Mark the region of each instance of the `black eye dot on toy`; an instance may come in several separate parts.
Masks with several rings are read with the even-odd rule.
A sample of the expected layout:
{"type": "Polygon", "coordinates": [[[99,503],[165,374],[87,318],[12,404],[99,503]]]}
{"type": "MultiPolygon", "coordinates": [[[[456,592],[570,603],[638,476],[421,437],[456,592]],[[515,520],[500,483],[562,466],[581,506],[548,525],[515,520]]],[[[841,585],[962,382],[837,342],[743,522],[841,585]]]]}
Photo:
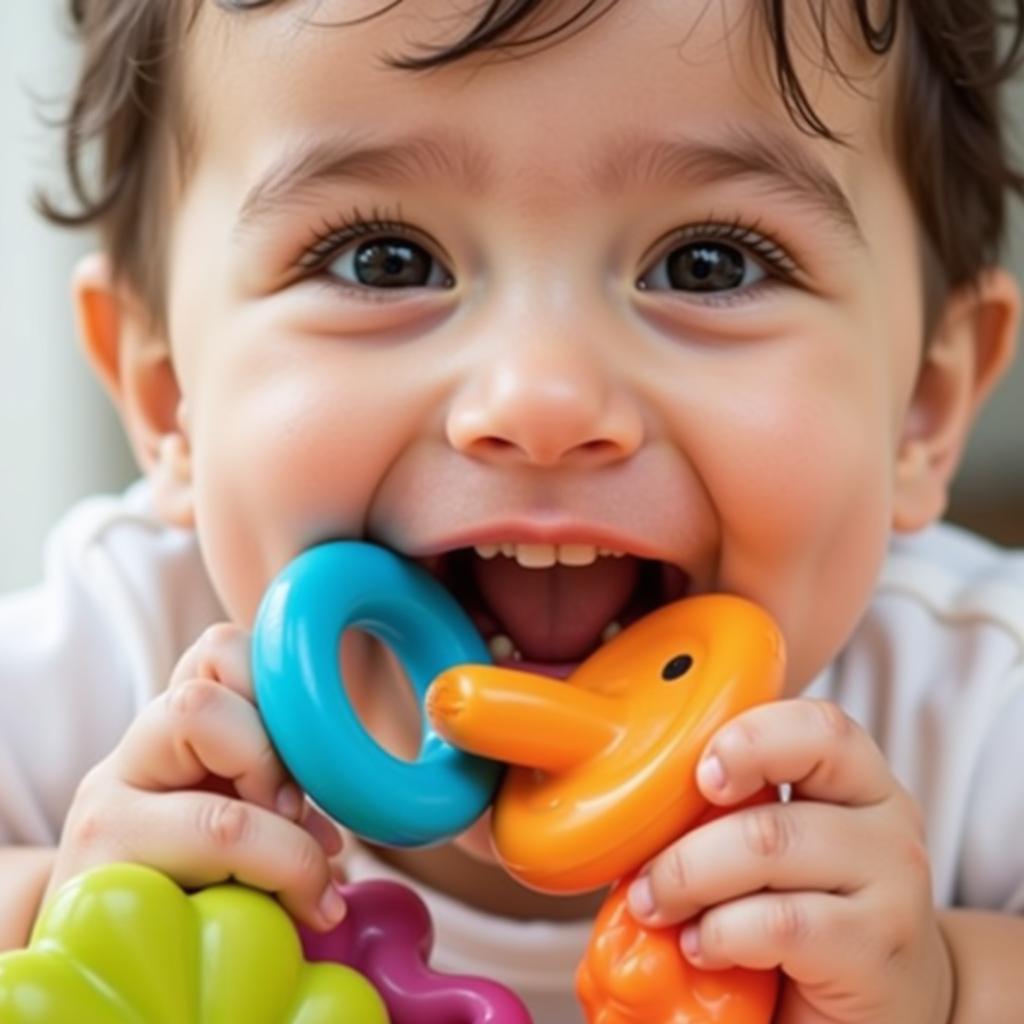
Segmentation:
{"type": "Polygon", "coordinates": [[[679,678],[688,672],[693,664],[693,657],[687,654],[678,654],[666,663],[662,670],[662,679],[666,681],[671,681],[679,678]]]}

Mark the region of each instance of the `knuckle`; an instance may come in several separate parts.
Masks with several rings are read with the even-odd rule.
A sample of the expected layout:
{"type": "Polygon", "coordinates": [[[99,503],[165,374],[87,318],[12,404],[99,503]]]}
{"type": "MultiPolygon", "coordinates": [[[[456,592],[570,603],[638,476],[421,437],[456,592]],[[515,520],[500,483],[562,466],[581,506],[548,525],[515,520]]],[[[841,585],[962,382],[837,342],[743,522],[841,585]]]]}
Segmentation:
{"type": "Polygon", "coordinates": [[[794,946],[806,938],[809,932],[809,922],[798,900],[790,896],[782,895],[770,902],[767,909],[765,928],[768,939],[774,944],[787,948],[794,946]]]}
{"type": "Polygon", "coordinates": [[[661,863],[663,878],[668,885],[675,889],[680,889],[685,886],[689,873],[684,852],[679,842],[664,852],[661,863]]]}
{"type": "Polygon", "coordinates": [[[219,622],[210,625],[205,628],[198,639],[197,644],[200,650],[211,652],[219,651],[234,644],[240,632],[237,626],[227,622],[219,622]]]}
{"type": "Polygon", "coordinates": [[[233,849],[244,841],[250,829],[252,818],[251,811],[244,803],[225,797],[202,802],[200,807],[198,824],[200,833],[208,838],[217,849],[233,849]]]}
{"type": "Polygon", "coordinates": [[[854,728],[854,723],[841,707],[831,701],[814,701],[810,703],[814,709],[821,729],[829,739],[841,739],[847,737],[854,728]]]}
{"type": "Polygon", "coordinates": [[[886,904],[886,912],[879,921],[879,931],[880,945],[886,961],[890,961],[912,945],[916,939],[919,923],[931,907],[930,890],[920,895],[913,886],[902,886],[899,893],[894,893],[886,904]]]}
{"type": "Polygon", "coordinates": [[[931,863],[928,850],[923,840],[915,836],[907,841],[905,845],[904,859],[916,881],[924,884],[925,888],[930,890],[931,876],[931,863]]]}
{"type": "Polygon", "coordinates": [[[722,734],[721,741],[721,748],[719,752],[725,755],[732,753],[742,753],[756,748],[761,740],[761,729],[748,715],[737,721],[722,734]]]}
{"type": "Polygon", "coordinates": [[[86,773],[76,789],[62,832],[62,843],[66,841],[79,848],[95,847],[110,833],[111,815],[108,809],[110,800],[110,780],[102,770],[102,763],[86,773]]]}
{"type": "Polygon", "coordinates": [[[877,949],[877,966],[883,969],[898,963],[903,957],[913,940],[913,931],[905,920],[898,921],[892,919],[883,926],[877,949]]]}
{"type": "Polygon", "coordinates": [[[78,809],[68,817],[61,843],[67,841],[74,847],[80,849],[94,849],[108,833],[106,816],[101,807],[89,804],[78,809]]]}
{"type": "Polygon", "coordinates": [[[308,834],[302,833],[302,841],[298,843],[294,855],[290,860],[291,873],[294,883],[307,885],[312,881],[316,883],[317,889],[321,887],[321,878],[326,872],[326,859],[316,842],[308,834]]]}
{"type": "Polygon", "coordinates": [[[168,711],[177,719],[183,722],[190,722],[205,713],[218,697],[216,690],[206,679],[193,678],[170,690],[166,691],[168,711]]]}
{"type": "Polygon", "coordinates": [[[200,636],[195,646],[198,673],[205,678],[216,680],[220,677],[219,662],[234,648],[242,634],[238,627],[230,623],[220,622],[207,627],[200,636]]]}
{"type": "Polygon", "coordinates": [[[751,811],[742,818],[744,839],[747,847],[752,853],[761,858],[774,859],[783,856],[792,845],[793,833],[792,823],[782,806],[769,805],[751,811]]]}

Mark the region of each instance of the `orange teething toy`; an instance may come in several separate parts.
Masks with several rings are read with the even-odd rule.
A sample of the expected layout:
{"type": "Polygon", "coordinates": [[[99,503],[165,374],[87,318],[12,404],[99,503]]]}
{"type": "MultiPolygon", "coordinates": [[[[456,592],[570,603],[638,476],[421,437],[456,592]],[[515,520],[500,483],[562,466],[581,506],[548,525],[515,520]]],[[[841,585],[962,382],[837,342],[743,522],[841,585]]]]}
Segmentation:
{"type": "Polygon", "coordinates": [[[742,711],[779,695],[783,666],[783,640],[769,616],[751,602],[729,595],[708,595],[673,602],[639,621],[600,648],[564,682],[524,672],[488,666],[460,666],[440,674],[429,689],[425,707],[435,730],[459,748],[511,764],[494,806],[494,838],[497,851],[510,872],[526,884],[542,891],[566,893],[596,889],[630,872],[684,833],[707,805],[692,782],[699,754],[716,728],[742,711]]]}
{"type": "MultiPolygon", "coordinates": [[[[696,765],[706,743],[721,725],[749,707],[776,698],[781,690],[784,660],[782,637],[770,617],[751,602],[728,595],[708,595],[673,602],[634,624],[599,649],[564,682],[524,672],[488,666],[458,666],[439,675],[428,690],[425,708],[436,731],[459,748],[511,764],[494,805],[493,834],[496,850],[510,873],[534,889],[565,893],[594,889],[629,875],[696,824],[709,809],[694,782],[696,765]]],[[[701,972],[688,965],[678,948],[679,928],[648,929],[634,920],[624,905],[628,878],[616,886],[602,908],[577,979],[577,992],[592,1024],[767,1024],[772,1015],[779,973],[741,970],[701,972]]]]}

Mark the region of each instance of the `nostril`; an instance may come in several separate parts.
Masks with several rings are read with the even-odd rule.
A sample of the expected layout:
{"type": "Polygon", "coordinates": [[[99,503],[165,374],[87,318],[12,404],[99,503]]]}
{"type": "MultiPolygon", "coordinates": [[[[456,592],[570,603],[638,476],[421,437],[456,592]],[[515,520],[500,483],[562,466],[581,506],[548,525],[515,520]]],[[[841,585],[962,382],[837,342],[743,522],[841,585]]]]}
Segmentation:
{"type": "Polygon", "coordinates": [[[518,449],[518,445],[511,441],[497,436],[488,436],[478,439],[477,445],[496,452],[518,449]]]}
{"type": "Polygon", "coordinates": [[[611,440],[603,439],[595,439],[584,443],[579,446],[580,450],[588,455],[603,456],[610,456],[615,454],[620,450],[620,446],[611,440]]]}
{"type": "Polygon", "coordinates": [[[477,457],[490,458],[500,458],[515,455],[521,456],[532,462],[543,464],[558,462],[568,457],[581,457],[586,461],[598,461],[617,457],[622,448],[615,441],[601,438],[586,441],[564,448],[556,443],[524,445],[496,435],[477,437],[468,450],[477,457]]]}

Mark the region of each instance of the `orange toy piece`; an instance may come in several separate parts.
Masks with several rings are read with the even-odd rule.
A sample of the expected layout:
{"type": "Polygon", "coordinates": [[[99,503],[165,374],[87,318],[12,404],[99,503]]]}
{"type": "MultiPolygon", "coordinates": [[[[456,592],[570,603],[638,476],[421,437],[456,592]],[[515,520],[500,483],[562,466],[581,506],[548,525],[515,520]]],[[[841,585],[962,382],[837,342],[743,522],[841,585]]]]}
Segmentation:
{"type": "Polygon", "coordinates": [[[652,929],[640,925],[627,910],[626,897],[632,874],[617,884],[597,915],[589,948],[577,972],[576,991],[590,1024],[704,1024],[712,1021],[733,1024],[766,1024],[771,1020],[777,994],[778,971],[751,971],[741,968],[713,971],[695,969],[682,957],[679,947],[680,926],[652,929]]]}
{"type": "Polygon", "coordinates": [[[561,893],[595,890],[634,870],[688,830],[707,806],[693,782],[697,762],[707,740],[722,724],[745,709],[779,696],[783,673],[783,639],[770,617],[753,603],[730,595],[705,595],[674,602],[641,619],[600,648],[565,681],[493,666],[460,666],[440,674],[428,690],[425,708],[437,733],[464,750],[511,764],[494,805],[493,832],[496,850],[510,873],[536,890],[561,893]]]}
{"type": "MultiPolygon", "coordinates": [[[[713,971],[694,968],[680,954],[681,925],[653,929],[638,923],[627,908],[627,893],[635,873],[618,882],[600,908],[587,949],[576,974],[576,993],[591,1024],[767,1024],[773,1017],[780,977],[778,970],[751,970],[740,968],[713,971]]],[[[735,809],[712,807],[695,822],[694,828],[735,809]]],[[[739,806],[744,807],[773,800],[775,792],[766,788],[739,806]]]]}

